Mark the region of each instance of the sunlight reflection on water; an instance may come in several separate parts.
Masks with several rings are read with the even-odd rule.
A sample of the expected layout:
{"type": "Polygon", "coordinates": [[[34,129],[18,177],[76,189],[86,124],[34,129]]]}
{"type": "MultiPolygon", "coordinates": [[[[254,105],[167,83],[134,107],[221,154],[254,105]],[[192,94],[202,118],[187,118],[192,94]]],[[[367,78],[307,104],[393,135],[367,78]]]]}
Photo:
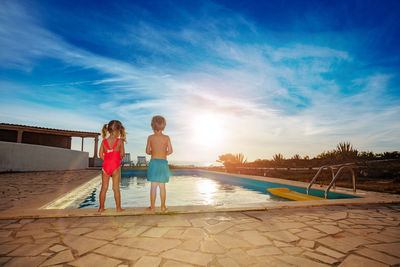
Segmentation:
{"type": "MultiPolygon", "coordinates": [[[[170,206],[196,205],[231,206],[248,203],[263,203],[273,201],[280,201],[281,199],[276,199],[265,193],[265,194],[239,186],[230,184],[204,177],[200,177],[196,175],[187,175],[183,176],[171,176],[169,183],[166,184],[167,194],[166,204],[170,206]]],[[[140,207],[149,206],[149,200],[150,184],[145,177],[140,177],[135,176],[131,177],[121,177],[121,201],[123,207],[140,207]]],[[[91,208],[98,207],[99,203],[99,196],[100,186],[94,190],[89,197],[80,205],[80,208],[91,208]]],[[[115,207],[115,205],[111,183],[111,180],[107,196],[105,206],[109,208],[115,207]]],[[[159,194],[157,194],[156,205],[160,206],[159,194]]]]}

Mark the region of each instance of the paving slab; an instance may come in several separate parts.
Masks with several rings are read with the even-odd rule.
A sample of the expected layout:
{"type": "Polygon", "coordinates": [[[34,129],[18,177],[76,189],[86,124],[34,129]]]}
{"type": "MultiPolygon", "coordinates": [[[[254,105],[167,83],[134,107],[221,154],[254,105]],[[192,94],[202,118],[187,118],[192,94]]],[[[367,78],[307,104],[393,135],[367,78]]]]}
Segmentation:
{"type": "Polygon", "coordinates": [[[288,247],[293,246],[292,244],[279,241],[274,240],[273,242],[274,246],[279,247],[288,247]]]}
{"type": "Polygon", "coordinates": [[[338,227],[331,225],[314,225],[313,227],[327,234],[335,234],[339,233],[343,230],[338,227]]]}
{"type": "Polygon", "coordinates": [[[205,230],[211,234],[217,234],[226,230],[233,226],[234,224],[230,222],[220,222],[217,224],[213,225],[209,225],[205,226],[205,230]]]}
{"type": "Polygon", "coordinates": [[[1,230],[3,231],[0,231],[0,239],[5,238],[11,235],[12,231],[8,230],[8,231],[1,230]]]}
{"type": "Polygon", "coordinates": [[[307,248],[313,249],[315,245],[315,242],[311,240],[305,240],[304,239],[300,240],[297,244],[297,246],[307,248]]]}
{"type": "Polygon", "coordinates": [[[297,247],[284,247],[280,249],[285,253],[289,255],[298,255],[304,252],[305,251],[301,248],[297,247]]]}
{"type": "Polygon", "coordinates": [[[59,252],[63,250],[67,249],[67,247],[57,244],[49,248],[51,251],[55,252],[59,252]]]}
{"type": "Polygon", "coordinates": [[[203,266],[207,266],[208,263],[212,260],[213,256],[210,254],[203,253],[199,252],[194,252],[178,249],[172,249],[170,250],[165,252],[161,254],[161,257],[168,259],[176,260],[189,263],[203,266]]]}
{"type": "Polygon", "coordinates": [[[187,250],[194,251],[198,251],[200,246],[199,240],[195,239],[191,239],[187,240],[183,241],[184,242],[175,248],[177,248],[187,250]]]}
{"type": "Polygon", "coordinates": [[[390,265],[400,265],[400,258],[394,257],[378,251],[372,249],[366,248],[361,248],[354,252],[365,257],[390,265]]]}
{"type": "Polygon", "coordinates": [[[182,241],[174,239],[156,238],[121,238],[123,239],[118,239],[114,241],[115,244],[141,249],[153,252],[159,253],[173,248],[176,247],[182,243],[182,241]]]}
{"type": "Polygon", "coordinates": [[[74,251],[76,251],[77,256],[78,255],[82,255],[88,252],[106,244],[107,244],[107,241],[103,240],[99,240],[85,237],[81,236],[67,235],[63,237],[63,242],[74,251]]]}
{"type": "Polygon", "coordinates": [[[19,231],[16,233],[16,237],[32,236],[35,239],[45,238],[49,238],[58,236],[58,233],[52,232],[46,232],[42,229],[33,229],[29,230],[25,230],[19,231]]]}
{"type": "Polygon", "coordinates": [[[343,262],[338,266],[343,267],[381,267],[388,266],[388,265],[363,257],[355,255],[352,254],[345,258],[343,262]]]}
{"type": "Polygon", "coordinates": [[[185,239],[194,239],[201,240],[208,236],[207,235],[207,234],[203,229],[199,228],[187,228],[182,234],[182,238],[185,239]]]}
{"type": "Polygon", "coordinates": [[[328,257],[330,256],[323,255],[316,253],[312,253],[314,252],[307,251],[302,255],[308,257],[314,260],[320,261],[326,263],[330,265],[333,265],[339,262],[336,258],[328,257]]]}
{"type": "Polygon", "coordinates": [[[147,254],[147,252],[143,250],[125,247],[112,244],[107,244],[95,250],[96,253],[110,257],[112,257],[126,260],[131,261],[135,261],[139,259],[141,257],[147,254]]]}
{"type": "Polygon", "coordinates": [[[81,267],[112,267],[116,266],[121,263],[121,261],[106,256],[93,253],[90,253],[74,261],[68,263],[69,265],[81,267]]]}
{"type": "Polygon", "coordinates": [[[248,255],[243,249],[237,248],[236,249],[232,249],[226,253],[226,256],[231,258],[233,259],[241,265],[246,266],[250,266],[258,263],[258,262],[255,257],[251,256],[248,255]]]}
{"type": "Polygon", "coordinates": [[[319,246],[316,250],[316,251],[324,254],[334,258],[341,258],[345,256],[346,255],[339,252],[332,250],[322,246],[319,246]]]}
{"type": "Polygon", "coordinates": [[[248,242],[253,245],[256,246],[271,245],[272,243],[269,239],[262,235],[260,232],[256,231],[252,230],[254,231],[242,231],[237,233],[240,237],[248,242]]]}
{"type": "Polygon", "coordinates": [[[125,229],[118,228],[116,229],[99,229],[84,235],[86,237],[92,238],[95,239],[106,240],[111,241],[115,239],[115,237],[122,233],[126,231],[125,229]]]}
{"type": "Polygon", "coordinates": [[[51,266],[68,262],[75,260],[70,250],[65,250],[58,253],[52,257],[48,259],[43,263],[42,262],[42,266],[51,266]]]}
{"type": "MultiPolygon", "coordinates": [[[[297,229],[302,228],[307,226],[307,225],[301,222],[278,222],[280,223],[270,224],[271,223],[264,224],[257,228],[258,230],[263,231],[275,231],[293,229],[297,229]]],[[[268,223],[268,219],[263,219],[267,221],[268,223]]]]}
{"type": "Polygon", "coordinates": [[[182,235],[184,231],[184,229],[179,229],[173,228],[175,229],[171,229],[165,234],[164,235],[165,238],[175,238],[179,239],[182,238],[182,235]]]}
{"type": "Polygon", "coordinates": [[[240,267],[240,266],[237,262],[230,258],[221,258],[223,259],[218,259],[218,263],[223,267],[240,267]]]}
{"type": "Polygon", "coordinates": [[[372,249],[387,253],[394,256],[400,257],[400,242],[396,243],[379,244],[367,245],[367,247],[372,249]]]}
{"type": "Polygon", "coordinates": [[[220,235],[217,235],[213,238],[223,247],[229,249],[236,248],[240,248],[245,247],[247,248],[252,246],[247,242],[240,238],[237,238],[229,235],[223,234],[218,234],[220,235]]]}
{"type": "Polygon", "coordinates": [[[20,267],[25,266],[34,267],[39,266],[42,262],[46,260],[46,257],[42,256],[30,257],[32,256],[28,256],[26,257],[15,257],[8,261],[4,266],[7,267],[20,267]]]}
{"type": "Polygon", "coordinates": [[[134,267],[158,267],[160,264],[162,259],[160,257],[146,256],[142,256],[134,265],[134,267]]]}
{"type": "Polygon", "coordinates": [[[66,234],[78,235],[82,235],[90,232],[93,231],[93,228],[81,227],[77,227],[79,228],[74,228],[62,231],[60,231],[66,234]]]}
{"type": "Polygon", "coordinates": [[[211,240],[205,240],[201,242],[200,249],[202,252],[209,253],[214,253],[218,254],[226,252],[224,251],[226,250],[215,241],[210,239],[211,240]]]}
{"type": "Polygon", "coordinates": [[[46,250],[52,245],[47,243],[43,244],[28,244],[21,246],[18,248],[12,251],[11,253],[7,254],[7,256],[36,256],[40,254],[46,250]]]}
{"type": "Polygon", "coordinates": [[[149,226],[136,226],[138,227],[134,227],[134,228],[122,233],[123,234],[119,234],[118,238],[130,238],[135,237],[139,235],[144,232],[150,228],[149,226]]]}
{"type": "Polygon", "coordinates": [[[251,249],[247,250],[247,254],[251,255],[249,256],[254,256],[259,257],[257,256],[274,255],[280,255],[284,253],[280,250],[280,249],[273,246],[265,246],[261,248],[251,249]]]}
{"type": "Polygon", "coordinates": [[[365,245],[376,242],[376,241],[371,240],[366,237],[357,237],[359,236],[351,237],[340,237],[342,236],[335,237],[329,236],[321,239],[319,239],[316,241],[328,247],[339,251],[343,253],[347,253],[353,250],[362,245],[365,245]]]}
{"type": "Polygon", "coordinates": [[[187,219],[183,219],[178,217],[177,218],[173,218],[168,220],[163,220],[157,223],[157,226],[162,227],[180,227],[178,226],[185,227],[190,227],[191,225],[191,224],[187,219]]]}
{"type": "Polygon", "coordinates": [[[0,256],[0,266],[4,266],[4,265],[13,258],[10,257],[4,257],[0,256]]]}
{"type": "Polygon", "coordinates": [[[176,261],[172,260],[168,260],[161,266],[164,267],[193,267],[194,265],[186,263],[176,261]]]}
{"type": "Polygon", "coordinates": [[[315,240],[322,237],[328,235],[325,233],[321,232],[314,229],[312,229],[306,228],[310,230],[305,230],[296,234],[299,237],[305,239],[311,240],[315,240]]]}
{"type": "Polygon", "coordinates": [[[142,233],[141,236],[146,237],[161,237],[166,233],[168,232],[170,228],[164,227],[153,227],[148,230],[142,233]]]}
{"type": "Polygon", "coordinates": [[[7,254],[19,247],[22,245],[20,244],[2,244],[4,245],[0,245],[0,253],[3,254],[7,254]]]}
{"type": "Polygon", "coordinates": [[[278,260],[272,256],[259,256],[261,257],[257,257],[258,263],[250,266],[254,267],[293,267],[294,265],[278,260]]]}
{"type": "Polygon", "coordinates": [[[336,220],[334,221],[346,219],[348,214],[346,213],[348,212],[342,211],[343,212],[338,212],[332,213],[324,217],[327,219],[336,220]]]}
{"type": "Polygon", "coordinates": [[[290,232],[285,230],[283,231],[269,232],[265,232],[264,235],[266,235],[269,239],[276,240],[289,243],[301,239],[290,232]]]}
{"type": "Polygon", "coordinates": [[[310,260],[306,258],[298,256],[287,255],[283,255],[281,256],[273,256],[277,259],[292,265],[297,266],[304,266],[323,267],[328,267],[329,265],[316,262],[317,261],[310,260]]]}

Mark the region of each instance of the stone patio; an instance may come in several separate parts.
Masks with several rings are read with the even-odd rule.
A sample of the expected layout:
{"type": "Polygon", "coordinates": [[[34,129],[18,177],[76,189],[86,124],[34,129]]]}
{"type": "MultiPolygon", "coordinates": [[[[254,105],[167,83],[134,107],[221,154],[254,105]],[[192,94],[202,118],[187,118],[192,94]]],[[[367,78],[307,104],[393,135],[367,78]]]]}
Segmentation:
{"type": "Polygon", "coordinates": [[[109,209],[100,217],[94,209],[52,210],[41,210],[41,206],[99,175],[99,170],[84,170],[80,171],[0,174],[1,203],[0,208],[0,266],[163,266],[218,266],[222,267],[253,266],[400,266],[400,207],[398,194],[391,196],[376,194],[376,198],[340,201],[334,200],[304,203],[296,202],[282,203],[278,205],[235,208],[230,211],[214,208],[170,207],[171,213],[162,215],[156,214],[145,214],[144,208],[127,208],[125,212],[117,215],[113,209],[109,209]],[[381,204],[370,204],[374,201],[381,204]],[[378,201],[389,201],[384,203],[378,201]]]}
{"type": "Polygon", "coordinates": [[[315,207],[260,211],[163,215],[116,216],[94,217],[50,218],[0,220],[0,265],[9,266],[180,266],[220,266],[224,267],[245,266],[387,266],[400,265],[400,204],[382,204],[380,205],[315,207]]]}

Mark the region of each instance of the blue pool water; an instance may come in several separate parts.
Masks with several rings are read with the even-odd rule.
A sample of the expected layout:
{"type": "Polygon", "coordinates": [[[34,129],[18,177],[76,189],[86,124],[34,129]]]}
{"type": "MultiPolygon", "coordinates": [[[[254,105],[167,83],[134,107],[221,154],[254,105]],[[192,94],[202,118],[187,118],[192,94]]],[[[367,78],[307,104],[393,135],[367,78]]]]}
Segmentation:
{"type": "MultiPolygon", "coordinates": [[[[305,188],[242,178],[235,177],[228,174],[210,172],[195,170],[173,170],[170,182],[166,184],[167,192],[167,205],[172,206],[195,205],[208,205],[229,207],[239,204],[246,204],[261,203],[281,201],[291,201],[289,200],[268,194],[267,188],[274,188],[285,187],[301,193],[307,193],[305,188]]],[[[149,206],[149,202],[150,182],[147,183],[145,170],[123,170],[121,180],[121,201],[123,207],[140,207],[149,206]]],[[[92,193],[80,204],[79,208],[94,208],[99,206],[99,198],[100,186],[93,189],[92,193]]],[[[105,206],[110,208],[115,206],[111,182],[107,194],[105,206]]],[[[328,198],[353,198],[354,196],[330,192],[328,198]]],[[[324,192],[320,190],[311,189],[310,194],[315,196],[324,197],[324,192]]],[[[160,205],[159,195],[157,194],[156,206],[160,205]]]]}

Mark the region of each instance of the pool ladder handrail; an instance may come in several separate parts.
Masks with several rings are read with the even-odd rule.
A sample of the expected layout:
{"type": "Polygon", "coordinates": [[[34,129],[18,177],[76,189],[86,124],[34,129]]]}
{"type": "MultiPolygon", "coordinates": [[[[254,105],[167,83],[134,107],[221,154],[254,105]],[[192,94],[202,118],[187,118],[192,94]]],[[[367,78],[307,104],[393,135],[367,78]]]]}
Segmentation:
{"type": "Polygon", "coordinates": [[[315,182],[320,174],[324,169],[330,169],[332,178],[331,182],[328,187],[325,191],[325,200],[327,197],[327,195],[331,187],[335,185],[335,182],[337,178],[340,174],[345,168],[350,168],[352,174],[353,182],[353,191],[356,192],[355,185],[355,175],[352,166],[356,164],[353,163],[344,163],[346,164],[332,165],[327,165],[321,166],[309,184],[306,192],[309,196],[309,192],[312,186],[315,182]],[[338,172],[337,172],[335,176],[334,172],[334,168],[339,168],[338,172]]]}
{"type": "Polygon", "coordinates": [[[323,165],[325,166],[321,166],[309,184],[307,188],[306,194],[309,195],[309,192],[312,186],[315,182],[322,171],[326,168],[330,169],[331,170],[332,180],[333,180],[335,176],[334,177],[334,173],[333,169],[334,165],[323,165]]]}
{"type": "Polygon", "coordinates": [[[348,168],[351,172],[352,176],[353,192],[355,193],[356,191],[356,183],[354,169],[353,169],[355,164],[353,163],[347,163],[340,167],[335,176],[332,180],[331,182],[326,189],[324,194],[324,198],[327,199],[328,193],[330,189],[335,182],[336,180],[344,169],[348,168]]]}

